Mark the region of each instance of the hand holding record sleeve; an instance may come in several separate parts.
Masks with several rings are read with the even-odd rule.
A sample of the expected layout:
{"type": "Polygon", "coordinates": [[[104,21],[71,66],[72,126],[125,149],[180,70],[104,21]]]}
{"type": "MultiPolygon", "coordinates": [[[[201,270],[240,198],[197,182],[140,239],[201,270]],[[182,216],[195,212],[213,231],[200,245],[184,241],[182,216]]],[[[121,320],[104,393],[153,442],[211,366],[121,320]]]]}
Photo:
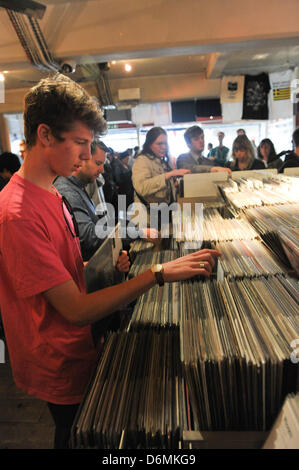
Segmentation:
{"type": "Polygon", "coordinates": [[[125,273],[129,271],[130,267],[130,261],[126,250],[121,250],[119,256],[117,260],[116,269],[120,272],[125,273]]]}
{"type": "Polygon", "coordinates": [[[165,282],[171,282],[175,281],[184,280],[197,275],[202,275],[206,277],[209,277],[215,264],[215,257],[221,256],[221,254],[218,250],[204,249],[199,251],[198,251],[163,264],[163,277],[165,282]]]}
{"type": "MultiPolygon", "coordinates": [[[[95,291],[86,293],[79,290],[74,280],[71,279],[59,285],[47,290],[43,294],[47,301],[65,318],[72,323],[81,326],[89,325],[110,315],[114,312],[136,299],[157,284],[157,278],[151,269],[148,269],[143,272],[134,278],[116,285],[111,283],[109,287],[105,287],[95,291]]],[[[199,275],[209,277],[215,262],[215,258],[220,256],[220,252],[216,250],[205,249],[170,261],[162,265],[164,273],[163,276],[163,282],[171,282],[183,280],[199,275]]],[[[99,256],[99,264],[108,265],[107,258],[99,256]]],[[[100,267],[96,262],[96,268],[100,267]]],[[[105,245],[107,240],[100,247],[105,245]]],[[[107,249],[111,254],[111,250],[107,249]]]]}

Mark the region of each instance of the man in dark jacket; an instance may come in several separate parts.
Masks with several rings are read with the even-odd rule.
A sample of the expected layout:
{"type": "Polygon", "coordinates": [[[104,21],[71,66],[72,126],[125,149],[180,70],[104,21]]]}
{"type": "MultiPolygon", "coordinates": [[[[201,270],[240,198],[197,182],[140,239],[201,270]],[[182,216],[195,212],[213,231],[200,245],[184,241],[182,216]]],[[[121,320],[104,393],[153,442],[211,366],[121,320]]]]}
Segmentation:
{"type": "Polygon", "coordinates": [[[18,156],[10,152],[5,152],[0,155],[0,192],[3,188],[8,182],[14,173],[19,170],[20,166],[20,162],[18,156]]]}
{"type": "MultiPolygon", "coordinates": [[[[105,151],[100,142],[93,142],[91,149],[92,158],[84,163],[68,178],[61,176],[56,179],[54,184],[62,196],[66,198],[72,209],[78,226],[79,237],[83,261],[88,261],[98,248],[103,243],[104,239],[99,238],[96,233],[96,225],[100,217],[105,215],[105,201],[103,197],[102,204],[96,208],[94,203],[86,191],[86,186],[91,183],[95,182],[99,175],[104,173],[105,151]]],[[[119,271],[127,271],[129,266],[126,251],[119,258],[117,267],[119,271]]]]}
{"type": "Polygon", "coordinates": [[[295,150],[292,152],[287,153],[284,163],[278,172],[283,173],[285,168],[295,167],[299,167],[299,128],[297,128],[293,133],[292,137],[293,143],[295,150]]]}
{"type": "Polygon", "coordinates": [[[202,156],[202,153],[204,149],[204,135],[203,131],[200,127],[195,125],[187,129],[184,135],[185,140],[190,150],[188,153],[182,154],[179,156],[176,163],[177,169],[189,169],[192,173],[215,172],[224,172],[231,173],[231,170],[229,168],[225,168],[218,166],[214,166],[214,162],[206,157],[202,156]]]}
{"type": "MultiPolygon", "coordinates": [[[[90,183],[94,183],[100,174],[104,174],[105,150],[105,145],[100,141],[94,141],[91,146],[92,159],[82,162],[82,166],[78,167],[76,171],[69,177],[60,176],[55,180],[54,185],[62,196],[66,198],[73,212],[78,228],[80,244],[83,261],[88,261],[105,240],[105,238],[99,238],[96,231],[96,226],[100,219],[107,216],[107,210],[105,198],[102,191],[102,188],[98,188],[102,194],[100,197],[100,204],[96,206],[86,190],[86,188],[90,183]]],[[[128,271],[129,263],[127,251],[123,251],[118,260],[117,267],[118,271],[123,272],[128,271]]],[[[138,236],[150,241],[157,241],[158,235],[154,230],[148,229],[144,229],[138,236]]],[[[130,239],[123,239],[123,245],[125,249],[129,248],[130,239]]]]}

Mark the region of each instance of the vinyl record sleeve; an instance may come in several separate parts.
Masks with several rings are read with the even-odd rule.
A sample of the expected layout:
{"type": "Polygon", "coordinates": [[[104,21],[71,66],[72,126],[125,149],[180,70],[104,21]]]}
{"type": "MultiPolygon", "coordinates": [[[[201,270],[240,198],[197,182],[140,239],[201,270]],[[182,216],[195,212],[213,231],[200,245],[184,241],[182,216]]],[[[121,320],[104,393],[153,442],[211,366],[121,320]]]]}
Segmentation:
{"type": "Polygon", "coordinates": [[[102,244],[88,262],[84,269],[84,274],[87,292],[89,293],[115,284],[116,280],[116,274],[115,269],[119,255],[122,249],[122,240],[119,236],[120,224],[119,222],[114,229],[110,233],[102,244]]]}

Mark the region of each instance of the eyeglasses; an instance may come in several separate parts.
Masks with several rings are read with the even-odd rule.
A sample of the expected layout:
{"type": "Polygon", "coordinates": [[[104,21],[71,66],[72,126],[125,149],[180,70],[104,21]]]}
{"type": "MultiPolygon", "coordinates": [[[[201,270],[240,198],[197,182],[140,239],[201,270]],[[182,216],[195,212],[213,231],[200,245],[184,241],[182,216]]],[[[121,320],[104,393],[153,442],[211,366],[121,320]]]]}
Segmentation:
{"type": "Polygon", "coordinates": [[[72,209],[69,203],[65,197],[63,195],[62,198],[62,210],[65,221],[68,228],[73,238],[78,237],[79,237],[79,231],[77,222],[72,209]],[[64,205],[71,216],[75,233],[73,231],[69,223],[68,218],[67,219],[64,209],[64,205]]]}

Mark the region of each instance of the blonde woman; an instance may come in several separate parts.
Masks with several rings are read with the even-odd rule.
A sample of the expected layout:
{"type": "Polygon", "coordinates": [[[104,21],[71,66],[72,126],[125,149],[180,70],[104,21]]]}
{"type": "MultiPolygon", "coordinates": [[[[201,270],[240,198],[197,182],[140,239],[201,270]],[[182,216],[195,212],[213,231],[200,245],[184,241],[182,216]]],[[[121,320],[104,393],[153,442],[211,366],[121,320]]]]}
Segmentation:
{"type": "Polygon", "coordinates": [[[247,170],[265,169],[265,165],[264,162],[256,158],[255,157],[255,152],[253,146],[250,141],[246,135],[239,135],[234,141],[233,145],[232,152],[233,161],[227,162],[226,166],[230,168],[232,171],[247,170]]]}

